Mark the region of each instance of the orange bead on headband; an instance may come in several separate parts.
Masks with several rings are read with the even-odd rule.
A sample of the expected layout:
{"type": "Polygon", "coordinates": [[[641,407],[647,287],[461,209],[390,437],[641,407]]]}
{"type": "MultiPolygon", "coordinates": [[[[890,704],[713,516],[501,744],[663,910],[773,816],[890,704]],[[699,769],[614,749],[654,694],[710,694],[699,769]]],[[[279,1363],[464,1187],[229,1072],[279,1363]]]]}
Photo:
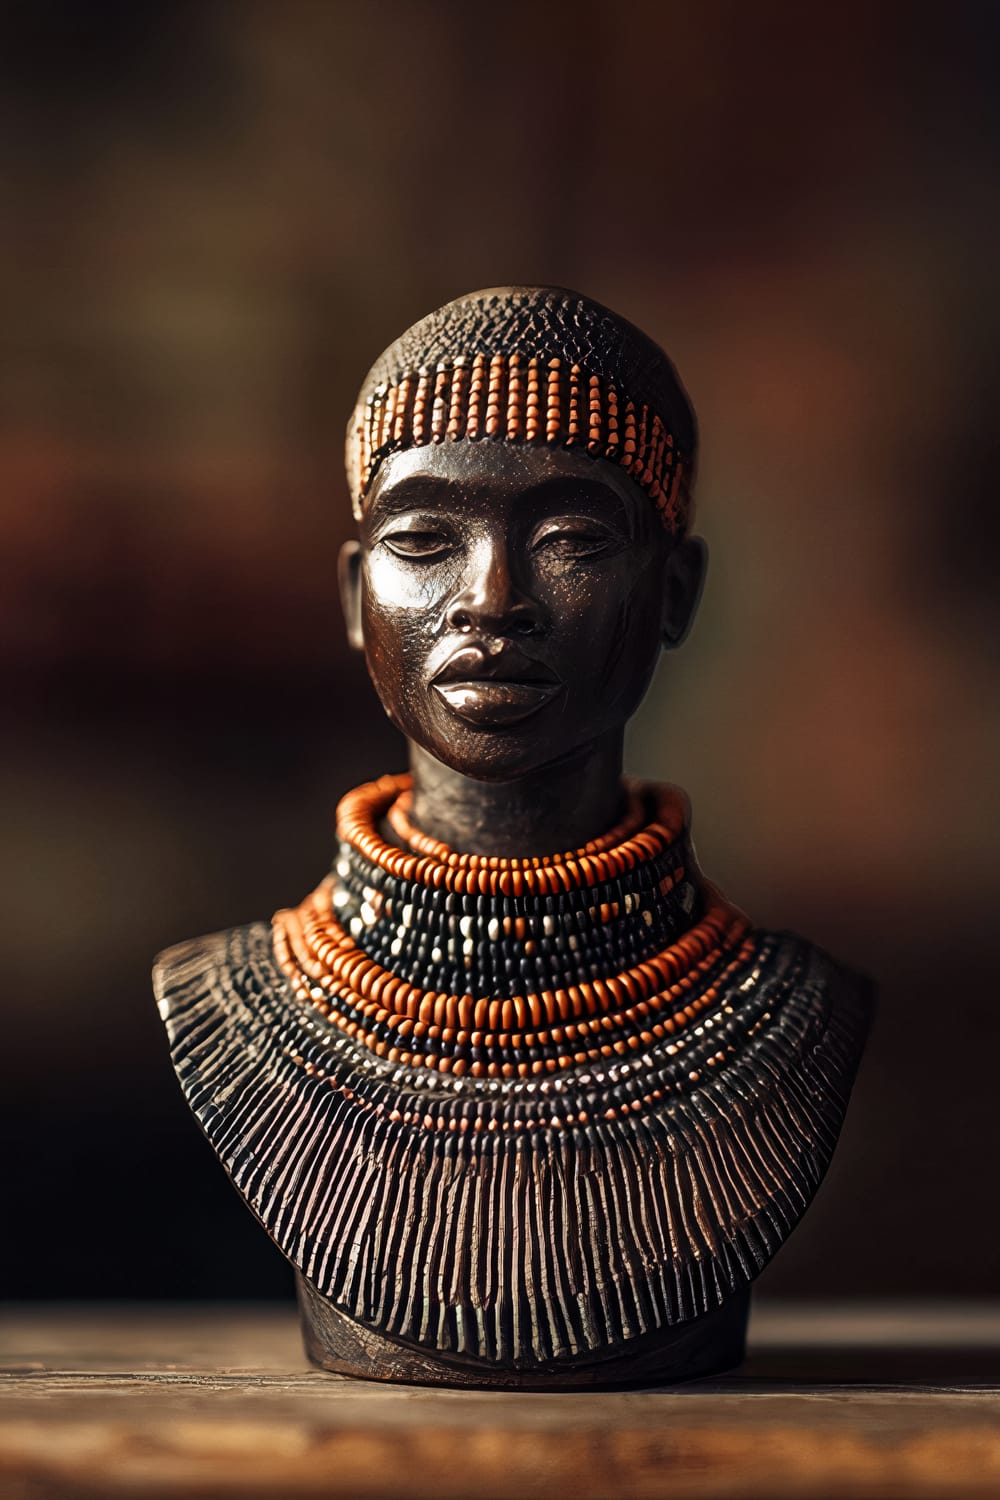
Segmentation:
{"type": "Polygon", "coordinates": [[[689,525],[693,474],[697,442],[693,412],[673,367],[661,349],[641,331],[600,304],[566,290],[541,286],[489,289],[457,299],[415,324],[382,354],[364,382],[348,428],[346,462],[354,515],[360,520],[370,484],[382,460],[392,452],[433,443],[466,439],[559,445],[620,465],[650,498],[671,535],[682,535],[689,525]]]}

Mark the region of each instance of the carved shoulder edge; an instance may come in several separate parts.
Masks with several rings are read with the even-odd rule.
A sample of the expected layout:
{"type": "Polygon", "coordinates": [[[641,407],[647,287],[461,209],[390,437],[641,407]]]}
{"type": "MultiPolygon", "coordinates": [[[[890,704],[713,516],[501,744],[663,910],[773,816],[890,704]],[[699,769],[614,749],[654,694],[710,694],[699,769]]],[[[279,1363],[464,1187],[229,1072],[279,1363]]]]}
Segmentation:
{"type": "Polygon", "coordinates": [[[876,983],[870,976],[844,963],[816,944],[805,943],[823,975],[824,985],[829,1001],[831,1012],[842,1012],[850,1015],[855,1024],[866,1030],[871,1022],[876,1000],[876,983]]]}
{"type": "Polygon", "coordinates": [[[199,981],[203,983],[224,961],[229,945],[229,932],[225,930],[183,941],[164,950],[155,956],[152,972],[153,990],[162,1018],[166,1020],[172,1009],[172,1001],[177,992],[188,987],[192,982],[199,981]]]}
{"type": "Polygon", "coordinates": [[[239,971],[246,965],[249,947],[258,947],[268,931],[268,923],[258,922],[185,940],[162,951],[155,958],[152,971],[153,990],[162,1019],[168,1020],[180,1005],[196,991],[203,995],[239,988],[239,971]]]}
{"type": "Polygon", "coordinates": [[[826,1055],[838,1073],[852,1081],[870,1028],[875,1000],[875,985],[868,976],[841,962],[825,949],[791,931],[756,929],[754,934],[763,948],[769,949],[772,972],[785,976],[787,987],[775,1017],[776,1026],[761,1036],[761,1045],[768,1047],[768,1038],[782,1037],[787,1050],[784,1066],[810,1066],[809,1059],[815,1055],[826,1055]],[[789,1029],[786,1017],[798,1017],[789,1029]]]}

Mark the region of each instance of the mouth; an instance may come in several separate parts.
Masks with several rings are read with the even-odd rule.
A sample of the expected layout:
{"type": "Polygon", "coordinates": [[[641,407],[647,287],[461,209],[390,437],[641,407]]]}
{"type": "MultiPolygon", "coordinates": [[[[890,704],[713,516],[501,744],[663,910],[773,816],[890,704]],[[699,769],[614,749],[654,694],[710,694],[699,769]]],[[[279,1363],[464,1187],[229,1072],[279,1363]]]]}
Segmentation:
{"type": "Polygon", "coordinates": [[[479,646],[465,646],[453,654],[432,680],[431,686],[452,711],[475,727],[504,727],[521,722],[540,710],[558,694],[562,685],[552,672],[513,647],[506,647],[492,654],[479,646]]]}
{"type": "Polygon", "coordinates": [[[470,723],[479,726],[493,725],[499,727],[520,722],[540,709],[553,698],[559,690],[559,684],[544,684],[532,682],[491,680],[433,684],[435,690],[452,710],[470,723]]]}

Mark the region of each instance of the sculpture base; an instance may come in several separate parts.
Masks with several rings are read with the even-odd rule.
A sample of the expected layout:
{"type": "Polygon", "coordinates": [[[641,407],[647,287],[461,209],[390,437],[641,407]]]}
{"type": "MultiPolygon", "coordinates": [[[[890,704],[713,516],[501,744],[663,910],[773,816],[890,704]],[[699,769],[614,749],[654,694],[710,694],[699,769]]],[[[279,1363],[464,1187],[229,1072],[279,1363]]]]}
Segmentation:
{"type": "Polygon", "coordinates": [[[358,1378],[414,1384],[507,1389],[566,1389],[666,1383],[702,1378],[736,1368],[744,1359],[750,1296],[750,1287],[734,1294],[721,1308],[692,1321],[627,1343],[601,1359],[588,1356],[555,1361],[528,1369],[507,1369],[479,1361],[408,1345],[368,1329],[335,1309],[299,1272],[295,1274],[306,1355],[319,1368],[358,1378]]]}

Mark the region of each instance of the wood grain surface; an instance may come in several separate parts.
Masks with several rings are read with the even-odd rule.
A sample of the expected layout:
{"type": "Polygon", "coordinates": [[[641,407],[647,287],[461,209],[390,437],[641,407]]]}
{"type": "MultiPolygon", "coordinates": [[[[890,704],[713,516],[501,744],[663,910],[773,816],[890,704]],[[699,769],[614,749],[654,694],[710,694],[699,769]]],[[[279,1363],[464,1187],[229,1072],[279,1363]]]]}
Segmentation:
{"type": "Polygon", "coordinates": [[[750,1360],[738,1375],[680,1386],[601,1393],[536,1394],[439,1390],[367,1384],[307,1368],[292,1307],[26,1306],[8,1308],[2,1322],[3,1401],[0,1405],[0,1493],[4,1500],[242,1496],[514,1500],[606,1500],[776,1500],[1000,1495],[1000,1305],[763,1306],[753,1313],[750,1360]]]}

